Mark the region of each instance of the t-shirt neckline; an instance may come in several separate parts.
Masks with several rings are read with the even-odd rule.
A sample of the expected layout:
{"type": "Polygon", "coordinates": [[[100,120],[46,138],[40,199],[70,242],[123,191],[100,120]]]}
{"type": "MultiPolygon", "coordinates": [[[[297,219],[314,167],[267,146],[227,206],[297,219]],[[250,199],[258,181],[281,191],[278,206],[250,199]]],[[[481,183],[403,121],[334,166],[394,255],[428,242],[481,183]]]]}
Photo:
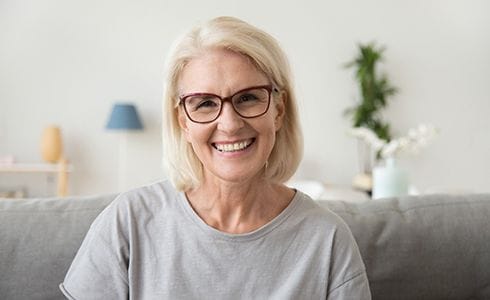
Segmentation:
{"type": "Polygon", "coordinates": [[[198,215],[192,207],[186,195],[182,191],[178,193],[178,201],[188,218],[206,234],[210,235],[214,238],[240,242],[243,242],[257,239],[271,232],[287,219],[299,205],[304,198],[302,193],[296,189],[293,198],[286,208],[274,218],[270,221],[257,229],[250,232],[236,234],[223,232],[209,225],[198,215]]]}

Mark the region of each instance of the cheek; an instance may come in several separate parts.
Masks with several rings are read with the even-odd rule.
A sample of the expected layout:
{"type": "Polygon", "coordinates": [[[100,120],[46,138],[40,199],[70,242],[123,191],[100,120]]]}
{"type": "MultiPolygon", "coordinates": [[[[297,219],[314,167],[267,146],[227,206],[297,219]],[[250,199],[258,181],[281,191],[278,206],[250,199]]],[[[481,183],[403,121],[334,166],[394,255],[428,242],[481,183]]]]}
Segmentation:
{"type": "Polygon", "coordinates": [[[277,133],[281,127],[282,125],[282,117],[278,114],[277,110],[274,109],[270,117],[269,124],[269,129],[275,133],[277,133]]]}
{"type": "Polygon", "coordinates": [[[276,123],[276,122],[273,116],[271,116],[271,117],[267,119],[267,121],[263,123],[260,130],[265,137],[268,145],[271,147],[274,145],[277,131],[280,128],[277,128],[276,123]]]}
{"type": "Polygon", "coordinates": [[[184,130],[184,134],[186,138],[186,140],[190,143],[195,147],[200,144],[207,143],[209,139],[211,130],[208,127],[201,124],[197,125],[193,124],[188,124],[188,126],[184,130]]]}
{"type": "Polygon", "coordinates": [[[179,117],[179,124],[182,131],[182,133],[187,142],[193,144],[193,145],[202,141],[204,138],[208,130],[207,126],[203,126],[202,124],[196,124],[190,121],[185,114],[185,112],[181,111],[180,110],[179,117]]]}
{"type": "Polygon", "coordinates": [[[193,130],[192,126],[184,129],[184,135],[188,143],[195,144],[196,137],[196,133],[195,130],[193,130]]]}

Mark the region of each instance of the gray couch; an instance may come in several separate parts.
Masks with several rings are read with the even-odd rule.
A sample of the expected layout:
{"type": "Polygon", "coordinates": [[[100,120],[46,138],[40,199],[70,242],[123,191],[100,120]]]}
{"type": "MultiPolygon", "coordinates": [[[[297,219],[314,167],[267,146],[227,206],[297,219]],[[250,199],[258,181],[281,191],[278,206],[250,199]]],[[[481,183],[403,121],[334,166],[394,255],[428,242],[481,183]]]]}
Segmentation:
{"type": "MultiPolygon", "coordinates": [[[[319,201],[320,205],[331,209],[339,214],[350,227],[357,241],[367,268],[373,299],[490,299],[490,194],[456,196],[438,195],[375,200],[360,204],[337,201],[319,201]]],[[[114,199],[114,195],[57,199],[0,200],[0,299],[64,299],[58,288],[90,224],[102,209],[114,199]]]]}

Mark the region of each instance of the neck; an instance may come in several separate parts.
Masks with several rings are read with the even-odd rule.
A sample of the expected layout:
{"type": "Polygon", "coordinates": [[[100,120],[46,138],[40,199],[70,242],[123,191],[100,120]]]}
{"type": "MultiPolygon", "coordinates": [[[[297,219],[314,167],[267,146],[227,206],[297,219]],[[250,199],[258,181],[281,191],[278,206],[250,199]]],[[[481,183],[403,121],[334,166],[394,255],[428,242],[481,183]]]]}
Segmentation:
{"type": "Polygon", "coordinates": [[[206,181],[197,188],[187,192],[187,196],[191,205],[198,215],[209,225],[221,231],[231,233],[243,233],[252,231],[259,228],[269,222],[287,207],[294,195],[294,191],[281,184],[274,184],[264,180],[255,180],[246,183],[241,182],[206,181]]]}

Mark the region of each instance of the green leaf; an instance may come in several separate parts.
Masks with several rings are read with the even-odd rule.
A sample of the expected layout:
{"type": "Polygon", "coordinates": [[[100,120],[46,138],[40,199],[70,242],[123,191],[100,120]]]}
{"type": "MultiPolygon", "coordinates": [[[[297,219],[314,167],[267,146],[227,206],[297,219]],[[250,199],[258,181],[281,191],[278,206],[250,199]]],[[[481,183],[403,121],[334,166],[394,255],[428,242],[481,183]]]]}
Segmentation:
{"type": "Polygon", "coordinates": [[[376,71],[377,64],[383,60],[384,47],[378,47],[374,41],[365,45],[361,44],[358,45],[358,52],[355,58],[343,66],[346,68],[355,68],[355,77],[358,84],[361,96],[361,100],[358,104],[348,108],[344,111],[344,115],[352,118],[353,127],[358,127],[362,126],[367,127],[374,131],[380,138],[388,141],[391,139],[390,126],[381,119],[380,113],[388,104],[388,98],[398,92],[398,89],[390,84],[386,75],[379,75],[376,71]]]}

